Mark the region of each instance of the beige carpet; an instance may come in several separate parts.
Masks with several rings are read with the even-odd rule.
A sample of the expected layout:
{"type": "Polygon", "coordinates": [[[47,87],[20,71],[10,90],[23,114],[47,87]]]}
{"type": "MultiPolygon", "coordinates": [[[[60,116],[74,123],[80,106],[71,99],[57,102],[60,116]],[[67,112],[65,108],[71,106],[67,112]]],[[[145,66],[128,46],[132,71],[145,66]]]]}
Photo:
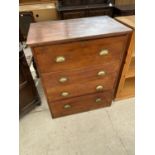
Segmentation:
{"type": "Polygon", "coordinates": [[[48,109],[47,103],[39,81],[38,89],[42,99],[42,106],[38,107],[24,117],[20,121],[20,155],[134,155],[134,99],[124,100],[120,102],[116,102],[109,108],[105,108],[82,113],[60,118],[56,119],[52,119],[48,109]]]}

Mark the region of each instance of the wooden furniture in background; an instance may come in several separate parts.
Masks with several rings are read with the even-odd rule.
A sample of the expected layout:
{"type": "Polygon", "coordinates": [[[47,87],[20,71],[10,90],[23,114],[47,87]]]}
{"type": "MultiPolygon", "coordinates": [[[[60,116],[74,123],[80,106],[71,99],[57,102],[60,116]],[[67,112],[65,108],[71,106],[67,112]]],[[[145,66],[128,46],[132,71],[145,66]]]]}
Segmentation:
{"type": "Polygon", "coordinates": [[[125,16],[123,17],[116,17],[116,21],[117,20],[122,23],[128,26],[133,29],[133,31],[129,47],[126,58],[122,73],[118,87],[115,100],[125,99],[127,98],[134,97],[135,95],[135,31],[134,33],[135,27],[135,16],[125,16]]]}
{"type": "Polygon", "coordinates": [[[54,3],[58,0],[19,0],[20,5],[21,4],[25,4],[23,5],[27,4],[31,4],[44,3],[50,3],[50,2],[54,3]]]}
{"type": "Polygon", "coordinates": [[[52,20],[56,20],[57,18],[57,13],[55,3],[37,3],[39,4],[20,5],[19,7],[19,11],[22,12],[29,12],[29,11],[33,12],[33,15],[36,22],[43,21],[52,20]]]}
{"type": "Polygon", "coordinates": [[[134,4],[131,4],[127,5],[115,5],[114,10],[114,16],[124,16],[135,15],[135,5],[134,4]]]}
{"type": "MultiPolygon", "coordinates": [[[[31,12],[20,12],[19,15],[19,41],[21,42],[25,42],[27,39],[27,35],[29,30],[30,24],[35,22],[35,21],[33,17],[33,13],[31,12]]],[[[36,71],[37,77],[39,77],[39,75],[37,70],[36,65],[34,61],[34,58],[33,60],[33,64],[34,68],[36,71]]]]}
{"type": "Polygon", "coordinates": [[[27,43],[31,47],[40,75],[43,86],[48,102],[51,113],[54,118],[62,116],[99,108],[111,105],[121,66],[125,56],[128,44],[128,41],[132,30],[122,24],[107,16],[99,16],[101,17],[80,18],[76,19],[64,20],[49,22],[43,22],[31,24],[29,33],[27,43]]]}
{"type": "Polygon", "coordinates": [[[57,9],[60,19],[65,19],[78,18],[85,17],[96,16],[107,15],[112,17],[113,15],[113,6],[109,5],[110,3],[113,4],[114,4],[114,0],[58,0],[57,5],[57,9]]]}
{"type": "Polygon", "coordinates": [[[135,0],[115,0],[115,4],[118,5],[128,5],[135,4],[135,0]]]}
{"type": "Polygon", "coordinates": [[[21,49],[19,53],[19,113],[20,117],[24,115],[35,107],[37,106],[35,105],[39,105],[41,104],[40,99],[38,95],[38,93],[33,80],[31,73],[29,69],[29,67],[24,54],[23,50],[21,49]]]}
{"type": "Polygon", "coordinates": [[[36,22],[35,21],[33,16],[33,12],[29,11],[25,12],[25,11],[21,12],[19,14],[19,26],[20,32],[23,37],[23,40],[21,41],[26,41],[30,25],[30,23],[36,22]]]}

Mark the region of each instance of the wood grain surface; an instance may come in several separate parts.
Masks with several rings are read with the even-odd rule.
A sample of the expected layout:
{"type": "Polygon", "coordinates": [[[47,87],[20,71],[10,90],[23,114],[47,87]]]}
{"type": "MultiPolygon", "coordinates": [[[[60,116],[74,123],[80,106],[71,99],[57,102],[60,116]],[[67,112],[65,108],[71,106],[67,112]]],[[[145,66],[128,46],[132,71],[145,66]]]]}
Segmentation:
{"type": "Polygon", "coordinates": [[[135,0],[115,0],[115,4],[118,5],[124,5],[135,4],[135,0]]]}
{"type": "Polygon", "coordinates": [[[135,16],[123,16],[121,17],[116,17],[116,21],[117,20],[122,23],[132,28],[133,28],[133,32],[131,38],[129,47],[127,53],[125,63],[123,67],[122,73],[121,76],[117,90],[117,91],[116,95],[115,100],[118,100],[130,98],[135,96],[135,63],[135,31],[135,16]]]}
{"type": "Polygon", "coordinates": [[[112,102],[112,98],[113,94],[111,91],[107,91],[103,93],[89,94],[91,95],[82,96],[74,98],[66,99],[68,100],[63,100],[55,102],[50,102],[49,105],[50,109],[52,109],[52,114],[53,118],[54,118],[71,114],[87,111],[99,108],[110,106],[112,102]],[[97,99],[101,98],[101,102],[96,102],[97,99]],[[65,109],[66,104],[67,105],[71,106],[70,107],[65,109]]]}
{"type": "Polygon", "coordinates": [[[97,38],[115,35],[126,34],[126,33],[131,31],[131,29],[127,27],[113,19],[107,16],[100,16],[96,17],[82,18],[65,20],[55,21],[49,21],[45,22],[33,23],[30,26],[27,42],[27,44],[31,46],[40,45],[51,43],[51,44],[58,43],[59,43],[84,39],[97,38]]]}
{"type": "Polygon", "coordinates": [[[116,17],[115,19],[124,24],[134,29],[135,29],[135,16],[134,15],[132,16],[128,16],[116,17]]]}
{"type": "Polygon", "coordinates": [[[115,60],[119,60],[122,58],[122,54],[124,51],[125,46],[127,41],[127,36],[123,35],[123,36],[114,37],[110,37],[102,39],[91,40],[72,43],[58,45],[44,46],[34,48],[34,53],[40,72],[44,73],[51,72],[55,72],[74,69],[78,68],[89,67],[96,65],[101,65],[107,63],[114,62],[115,60]],[[58,56],[62,56],[66,59],[64,62],[60,63],[55,62],[55,60],[58,56]],[[109,51],[108,55],[104,56],[100,56],[99,53],[100,53],[102,49],[106,49],[109,51]]]}
{"type": "Polygon", "coordinates": [[[119,70],[120,65],[120,61],[116,61],[114,62],[109,64],[109,63],[97,66],[92,67],[94,68],[89,67],[81,69],[77,69],[73,70],[62,71],[51,73],[42,74],[42,79],[44,84],[46,88],[55,88],[57,86],[65,86],[77,83],[87,83],[89,81],[104,79],[103,80],[107,77],[109,77],[110,74],[114,72],[118,72],[119,70]],[[105,75],[98,75],[99,71],[100,72],[103,71],[105,72],[105,75]],[[64,82],[60,82],[61,77],[62,78],[66,78],[67,80],[64,82]]]}
{"type": "Polygon", "coordinates": [[[49,87],[49,85],[50,84],[46,83],[47,87],[45,85],[46,92],[48,97],[48,101],[52,101],[61,100],[73,97],[94,93],[101,92],[108,90],[112,90],[114,86],[116,79],[117,74],[116,72],[114,73],[109,74],[111,75],[104,77],[106,78],[100,79],[96,79],[92,81],[82,82],[75,83],[68,85],[62,86],[58,85],[55,87],[49,87]],[[97,91],[96,88],[98,86],[103,86],[103,91],[97,91]],[[61,94],[64,92],[68,92],[70,94],[64,98],[61,94]]]}

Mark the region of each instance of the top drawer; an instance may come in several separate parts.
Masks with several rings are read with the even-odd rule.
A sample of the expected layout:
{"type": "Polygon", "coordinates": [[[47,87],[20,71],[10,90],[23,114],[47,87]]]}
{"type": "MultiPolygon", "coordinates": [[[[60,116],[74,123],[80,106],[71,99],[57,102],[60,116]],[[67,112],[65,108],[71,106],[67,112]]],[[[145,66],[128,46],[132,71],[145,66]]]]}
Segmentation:
{"type": "Polygon", "coordinates": [[[103,38],[105,39],[99,39],[84,41],[75,42],[63,44],[45,46],[37,47],[34,48],[35,57],[40,71],[41,73],[54,72],[67,70],[80,68],[87,67],[93,67],[91,66],[112,62],[121,59],[123,54],[127,39],[126,35],[122,36],[114,37],[103,38]]]}

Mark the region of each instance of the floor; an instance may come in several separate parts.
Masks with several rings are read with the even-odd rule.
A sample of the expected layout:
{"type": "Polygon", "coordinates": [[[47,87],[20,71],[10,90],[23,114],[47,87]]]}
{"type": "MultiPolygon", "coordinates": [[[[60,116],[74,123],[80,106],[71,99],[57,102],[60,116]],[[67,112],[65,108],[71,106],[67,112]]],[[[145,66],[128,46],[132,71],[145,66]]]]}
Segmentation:
{"type": "MultiPolygon", "coordinates": [[[[105,108],[68,116],[56,119],[52,119],[49,111],[47,103],[41,84],[39,80],[35,80],[42,101],[42,105],[36,108],[28,114],[21,119],[19,124],[20,130],[20,155],[134,155],[135,147],[134,149],[135,144],[134,133],[135,135],[134,126],[134,122],[135,118],[134,114],[134,98],[113,103],[111,107],[105,108]]],[[[31,68],[32,72],[35,71],[31,68]]],[[[35,77],[35,75],[32,76],[35,77]]]]}
{"type": "Polygon", "coordinates": [[[38,82],[38,88],[41,98],[42,102],[41,106],[37,107],[32,111],[21,119],[19,124],[20,128],[20,155],[134,155],[134,98],[113,103],[111,107],[91,111],[55,119],[52,119],[50,114],[46,100],[39,80],[38,82]]]}

